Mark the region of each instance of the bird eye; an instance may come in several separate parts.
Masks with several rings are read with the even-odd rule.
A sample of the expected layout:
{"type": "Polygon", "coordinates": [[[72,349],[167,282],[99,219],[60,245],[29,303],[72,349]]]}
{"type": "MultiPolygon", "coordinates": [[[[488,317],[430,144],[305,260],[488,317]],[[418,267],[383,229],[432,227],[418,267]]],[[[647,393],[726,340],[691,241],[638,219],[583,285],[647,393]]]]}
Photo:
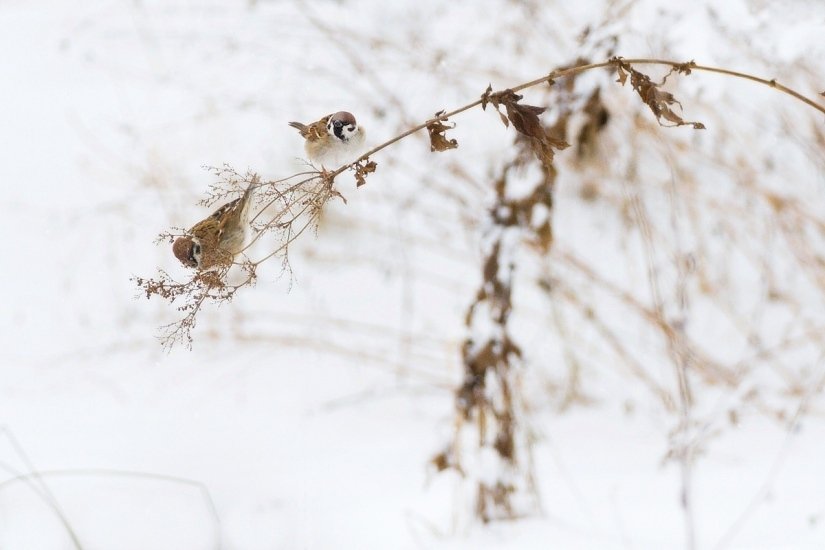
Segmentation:
{"type": "Polygon", "coordinates": [[[344,124],[340,121],[336,120],[333,124],[336,128],[341,128],[343,125],[344,124]]]}

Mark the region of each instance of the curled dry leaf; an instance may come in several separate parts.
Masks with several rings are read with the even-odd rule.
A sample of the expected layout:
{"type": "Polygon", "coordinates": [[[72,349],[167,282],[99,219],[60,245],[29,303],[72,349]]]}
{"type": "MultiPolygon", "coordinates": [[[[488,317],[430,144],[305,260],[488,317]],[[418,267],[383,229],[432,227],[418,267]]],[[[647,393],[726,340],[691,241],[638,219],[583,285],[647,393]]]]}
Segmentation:
{"type": "Polygon", "coordinates": [[[692,68],[696,66],[695,60],[692,60],[687,62],[679,64],[674,65],[672,69],[681,74],[686,75],[690,75],[692,71],[692,68]]]}
{"type": "MultiPolygon", "coordinates": [[[[617,57],[612,59],[616,66],[618,75],[617,82],[624,85],[629,74],[631,85],[652,111],[660,125],[664,125],[661,119],[672,122],[674,126],[691,125],[695,129],[705,129],[705,125],[700,122],[686,121],[671,109],[671,105],[678,105],[681,110],[681,105],[671,93],[658,89],[667,77],[660,83],[653,82],[650,77],[636,70],[621,58],[617,57]]],[[[675,71],[685,74],[689,74],[690,68],[696,64],[693,61],[674,66],[671,72],[675,71]]]]}
{"type": "Polygon", "coordinates": [[[547,108],[528,105],[523,105],[519,103],[523,96],[516,94],[513,90],[509,89],[499,92],[492,93],[490,85],[482,96],[482,107],[485,111],[487,104],[493,105],[499,113],[506,127],[511,121],[518,132],[530,136],[535,134],[537,128],[541,130],[541,125],[538,119],[538,115],[544,112],[547,108]],[[504,106],[507,114],[506,117],[501,113],[500,106],[504,106]]]}
{"type": "Polygon", "coordinates": [[[493,93],[491,84],[488,86],[481,98],[481,105],[483,110],[486,110],[487,104],[492,104],[496,109],[503,124],[507,127],[509,127],[509,119],[499,110],[500,100],[500,95],[504,92],[493,93]]]}
{"type": "Polygon", "coordinates": [[[624,63],[622,62],[620,58],[615,58],[617,70],[617,78],[616,82],[620,83],[622,86],[626,83],[627,75],[623,67],[624,63]]]}
{"type": "Polygon", "coordinates": [[[492,93],[492,86],[490,83],[482,95],[481,98],[481,102],[482,110],[486,110],[486,106],[490,101],[490,97],[492,93]]]}
{"type": "Polygon", "coordinates": [[[358,188],[366,183],[366,177],[370,174],[376,171],[377,166],[376,162],[370,160],[368,158],[359,160],[353,165],[351,169],[355,170],[355,176],[358,188]]]}
{"type": "Polygon", "coordinates": [[[506,97],[504,104],[508,118],[518,132],[523,134],[541,139],[544,133],[544,129],[538,117],[541,114],[547,109],[545,107],[541,107],[529,105],[524,105],[519,103],[522,96],[515,94],[510,91],[511,95],[506,97]]]}
{"type": "Polygon", "coordinates": [[[446,111],[441,110],[434,115],[437,120],[435,120],[427,124],[431,145],[431,152],[442,152],[450,149],[454,149],[458,147],[458,143],[456,139],[446,139],[445,131],[455,128],[455,122],[450,125],[444,124],[449,119],[445,118],[439,119],[446,111]]]}
{"type": "Polygon", "coordinates": [[[570,146],[567,142],[549,135],[539,119],[539,115],[545,111],[547,107],[541,107],[519,103],[523,96],[522,96],[509,89],[494,93],[489,85],[482,96],[481,105],[484,110],[488,104],[494,105],[506,127],[511,123],[518,132],[530,138],[535,154],[548,167],[552,164],[555,150],[560,150],[570,146]],[[505,108],[506,116],[500,110],[501,105],[505,108]]]}

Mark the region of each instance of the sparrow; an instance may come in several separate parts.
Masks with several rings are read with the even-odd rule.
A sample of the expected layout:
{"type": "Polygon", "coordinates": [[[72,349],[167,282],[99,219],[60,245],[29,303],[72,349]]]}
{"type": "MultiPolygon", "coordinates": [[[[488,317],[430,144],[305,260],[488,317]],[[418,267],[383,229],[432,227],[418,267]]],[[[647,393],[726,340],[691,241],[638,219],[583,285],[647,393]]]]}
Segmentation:
{"type": "Polygon", "coordinates": [[[246,229],[249,224],[249,209],[254,190],[260,184],[252,183],[247,188],[243,196],[223,205],[208,217],[194,225],[185,236],[177,238],[173,244],[173,253],[182,262],[184,266],[204,270],[219,265],[228,265],[243,248],[246,235],[246,229]]]}
{"type": "Polygon", "coordinates": [[[289,125],[297,129],[305,140],[305,149],[310,161],[323,165],[327,163],[336,166],[353,160],[365,139],[365,130],[357,124],[355,117],[345,110],[326,116],[315,122],[308,125],[297,122],[289,122],[289,125]]]}

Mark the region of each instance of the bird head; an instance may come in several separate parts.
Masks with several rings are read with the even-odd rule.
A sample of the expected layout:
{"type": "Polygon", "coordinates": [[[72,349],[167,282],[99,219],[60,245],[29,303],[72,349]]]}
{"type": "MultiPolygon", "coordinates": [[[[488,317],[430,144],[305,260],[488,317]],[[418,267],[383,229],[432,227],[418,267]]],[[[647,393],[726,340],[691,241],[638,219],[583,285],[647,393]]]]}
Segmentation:
{"type": "Polygon", "coordinates": [[[199,268],[201,264],[202,251],[200,243],[199,243],[190,236],[180,237],[173,242],[173,253],[181,262],[184,266],[194,268],[199,268]]]}
{"type": "Polygon", "coordinates": [[[355,117],[351,113],[344,111],[340,111],[330,116],[327,125],[327,130],[329,134],[341,141],[346,142],[359,131],[355,117]]]}

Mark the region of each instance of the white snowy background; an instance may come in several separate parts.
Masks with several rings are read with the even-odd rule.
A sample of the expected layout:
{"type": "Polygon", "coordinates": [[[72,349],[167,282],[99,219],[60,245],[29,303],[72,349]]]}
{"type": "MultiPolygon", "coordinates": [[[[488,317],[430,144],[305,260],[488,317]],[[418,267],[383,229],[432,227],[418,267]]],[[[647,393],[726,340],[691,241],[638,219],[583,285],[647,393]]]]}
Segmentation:
{"type": "Polygon", "coordinates": [[[825,197],[823,116],[789,97],[752,83],[697,72],[670,85],[689,119],[703,120],[708,130],[659,128],[643,103],[607,73],[592,74],[612,115],[595,164],[577,168],[573,149],[560,153],[552,258],[522,252],[512,333],[524,350],[539,510],[522,520],[482,525],[473,521],[473,489],[455,473],[436,473],[428,460],[448,442],[454,422],[454,390],[460,382],[463,317],[481,279],[480,242],[493,176],[510,151],[513,135],[493,113],[473,110],[455,118],[458,150],[432,155],[425,135],[414,136],[375,156],[379,170],[357,191],[348,173],[337,182],[348,203],[330,202],[315,236],[308,234],[291,249],[292,278],[273,263],[231,303],[202,312],[192,346],[162,351],[156,328],[177,318],[168,303],[143,298],[129,277],[153,275],[157,266],[184,275],[167,245],[152,242],[168,226],[189,226],[210,211],[196,204],[213,178],[202,166],[224,164],[277,179],[300,169],[301,142],[287,121],[310,121],[341,108],[357,113],[373,146],[440,111],[476,100],[490,82],[496,90],[535,78],[582,56],[603,60],[615,35],[615,53],[628,57],[663,57],[746,71],[794,86],[811,98],[825,89],[825,8],[820,0],[695,2],[635,1],[400,1],[0,0],[0,156],[2,160],[0,357],[0,549],[237,550],[312,548],[684,548],[693,539],[696,548],[825,548],[825,426],[822,415],[824,293],[819,286],[825,257],[825,197]],[[681,307],[687,332],[714,359],[743,375],[730,385],[697,382],[690,511],[680,504],[684,481],[677,462],[668,458],[680,419],[652,387],[675,396],[672,360],[654,332],[593,280],[607,281],[646,303],[656,279],[668,310],[684,278],[691,304],[681,307]],[[797,242],[782,238],[785,208],[770,209],[751,197],[768,189],[808,221],[797,242]],[[629,219],[638,219],[643,203],[660,238],[652,251],[629,219]],[[705,268],[711,282],[679,271],[685,257],[705,268]],[[539,292],[536,277],[554,281],[558,299],[539,292]]]}

